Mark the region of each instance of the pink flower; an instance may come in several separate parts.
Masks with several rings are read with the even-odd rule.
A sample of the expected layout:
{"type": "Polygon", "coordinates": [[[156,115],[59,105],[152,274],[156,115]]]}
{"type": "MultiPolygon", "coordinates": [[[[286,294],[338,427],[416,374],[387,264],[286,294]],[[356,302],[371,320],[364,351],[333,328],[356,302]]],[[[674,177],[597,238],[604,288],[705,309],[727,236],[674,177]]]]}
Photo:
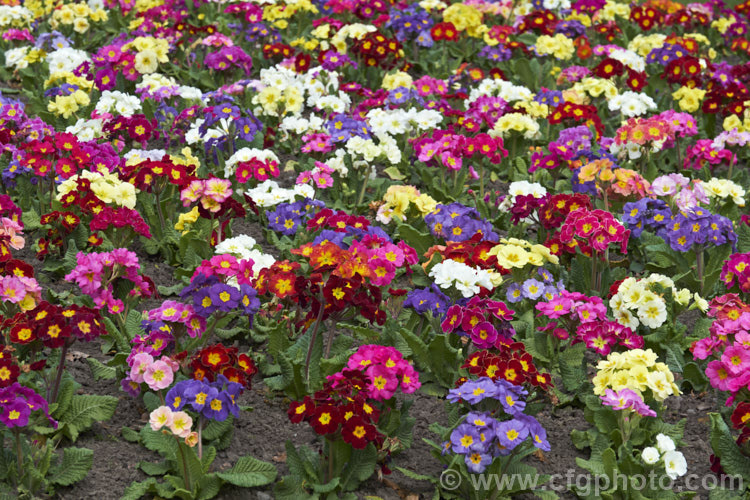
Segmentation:
{"type": "Polygon", "coordinates": [[[205,189],[205,180],[192,180],[180,193],[180,199],[185,207],[199,200],[203,194],[205,189]]]}
{"type": "Polygon", "coordinates": [[[222,203],[228,199],[232,194],[233,192],[231,188],[231,181],[227,179],[222,179],[213,177],[205,180],[205,189],[203,195],[209,197],[218,203],[222,203]]]}
{"type": "Polygon", "coordinates": [[[133,382],[140,383],[144,382],[144,374],[146,370],[154,361],[153,357],[149,353],[142,352],[135,355],[132,360],[130,378],[133,382]]]}
{"type": "Polygon", "coordinates": [[[750,349],[743,346],[734,345],[727,348],[721,356],[721,360],[731,376],[738,376],[743,374],[743,372],[750,371],[750,349]]]}
{"type": "Polygon", "coordinates": [[[383,366],[378,364],[367,369],[366,373],[370,380],[369,392],[369,396],[377,400],[386,400],[392,398],[399,384],[394,372],[383,366]]]}
{"type": "Polygon", "coordinates": [[[168,427],[172,425],[173,417],[173,413],[171,409],[167,406],[162,406],[151,412],[149,419],[150,426],[153,431],[157,431],[166,426],[168,427]]]}
{"type": "Polygon", "coordinates": [[[720,360],[714,360],[709,362],[706,369],[706,374],[712,386],[722,391],[726,391],[729,390],[729,384],[730,378],[728,370],[720,360]]]}
{"type": "Polygon", "coordinates": [[[143,375],[144,380],[152,390],[160,390],[170,386],[174,379],[174,374],[172,370],[172,366],[164,361],[160,360],[147,366],[147,367],[143,375]]]}
{"type": "Polygon", "coordinates": [[[419,375],[417,371],[407,363],[405,368],[399,375],[401,383],[401,388],[402,392],[408,394],[413,393],[421,387],[421,384],[419,380],[419,375]]]}
{"type": "Polygon", "coordinates": [[[14,276],[4,276],[0,278],[0,300],[12,303],[19,303],[26,297],[26,288],[21,280],[14,276]]]}
{"type": "Polygon", "coordinates": [[[172,421],[169,425],[170,431],[177,436],[183,438],[187,438],[191,433],[191,429],[193,422],[191,417],[185,411],[180,411],[172,413],[172,421]]]}

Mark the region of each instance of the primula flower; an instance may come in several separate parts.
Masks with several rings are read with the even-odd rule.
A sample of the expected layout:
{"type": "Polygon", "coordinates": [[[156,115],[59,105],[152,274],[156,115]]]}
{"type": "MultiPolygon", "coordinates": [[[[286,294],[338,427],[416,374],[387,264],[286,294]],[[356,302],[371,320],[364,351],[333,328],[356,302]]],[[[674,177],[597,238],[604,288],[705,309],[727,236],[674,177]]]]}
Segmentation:
{"type": "Polygon", "coordinates": [[[172,425],[173,419],[173,413],[171,409],[167,406],[162,406],[152,411],[149,418],[149,422],[152,430],[157,431],[166,426],[168,427],[172,425]]]}
{"type": "Polygon", "coordinates": [[[158,360],[148,366],[143,373],[143,379],[150,389],[157,391],[170,386],[174,379],[174,373],[170,364],[162,360],[158,360]]]}

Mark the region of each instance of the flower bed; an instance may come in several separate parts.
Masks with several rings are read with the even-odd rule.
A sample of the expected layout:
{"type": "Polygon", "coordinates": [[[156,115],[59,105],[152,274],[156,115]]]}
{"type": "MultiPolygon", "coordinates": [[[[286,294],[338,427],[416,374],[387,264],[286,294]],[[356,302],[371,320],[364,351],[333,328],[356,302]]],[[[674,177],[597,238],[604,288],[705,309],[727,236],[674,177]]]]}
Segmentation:
{"type": "Polygon", "coordinates": [[[3,64],[0,68],[0,344],[0,496],[80,498],[392,498],[581,498],[586,499],[747,498],[750,487],[750,217],[746,212],[750,131],[748,3],[651,1],[634,5],[610,1],[395,2],[352,0],[213,2],[182,0],[52,2],[0,1],[3,64]]]}

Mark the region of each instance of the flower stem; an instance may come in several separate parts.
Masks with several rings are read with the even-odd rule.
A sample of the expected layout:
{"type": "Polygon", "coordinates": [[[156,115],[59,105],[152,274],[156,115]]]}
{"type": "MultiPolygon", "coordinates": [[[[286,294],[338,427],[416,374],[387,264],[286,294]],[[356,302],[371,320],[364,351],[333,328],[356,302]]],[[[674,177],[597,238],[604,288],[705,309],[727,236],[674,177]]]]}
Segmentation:
{"type": "MultiPolygon", "coordinates": [[[[178,437],[174,436],[178,443],[178,447],[181,457],[184,484],[187,491],[192,491],[190,484],[190,480],[187,469],[187,460],[185,455],[184,448],[181,444],[178,437]]],[[[200,444],[200,438],[199,441],[200,444]]]]}
{"type": "Polygon", "coordinates": [[[198,440],[197,446],[198,444],[198,456],[199,460],[202,460],[203,451],[202,438],[202,430],[204,422],[203,416],[200,416],[199,419],[198,429],[197,431],[198,437],[197,442],[198,440]]]}
{"type": "Polygon", "coordinates": [[[369,167],[365,169],[365,175],[363,181],[362,187],[359,194],[357,204],[358,206],[362,204],[363,203],[365,194],[369,179],[370,173],[369,171],[369,167]]]}
{"type": "Polygon", "coordinates": [[[319,310],[310,340],[310,344],[309,345],[305,363],[305,375],[306,383],[310,384],[309,383],[309,371],[311,358],[314,345],[322,319],[325,305],[325,300],[322,296],[321,299],[319,310]]]}
{"type": "Polygon", "coordinates": [[[698,246],[696,249],[696,256],[697,260],[696,269],[698,280],[700,284],[700,294],[703,295],[704,291],[704,251],[702,246],[698,246]]]}
{"type": "Polygon", "coordinates": [[[18,476],[16,482],[16,487],[19,484],[23,475],[23,456],[21,442],[21,433],[20,428],[16,427],[12,430],[15,436],[15,447],[17,462],[17,469],[18,476]]]}
{"type": "Polygon", "coordinates": [[[58,395],[59,388],[64,370],[65,360],[68,348],[68,343],[66,342],[62,347],[60,353],[60,359],[58,365],[57,372],[54,384],[52,388],[51,396],[48,398],[49,403],[55,403],[58,395]]]}

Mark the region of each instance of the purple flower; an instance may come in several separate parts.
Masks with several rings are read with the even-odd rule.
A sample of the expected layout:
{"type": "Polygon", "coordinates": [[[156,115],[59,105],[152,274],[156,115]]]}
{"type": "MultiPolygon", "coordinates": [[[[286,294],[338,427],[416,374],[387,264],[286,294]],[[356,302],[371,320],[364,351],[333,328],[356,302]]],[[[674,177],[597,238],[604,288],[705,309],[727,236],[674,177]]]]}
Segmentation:
{"type": "Polygon", "coordinates": [[[516,283],[512,283],[506,290],[506,300],[511,303],[515,303],[520,302],[524,298],[522,289],[520,284],[516,283]]]}
{"type": "Polygon", "coordinates": [[[484,471],[488,465],[492,463],[493,459],[491,455],[484,453],[476,452],[465,455],[465,462],[469,471],[475,473],[480,473],[484,471]]]}
{"type": "Polygon", "coordinates": [[[528,299],[535,300],[539,298],[544,292],[545,287],[544,283],[532,278],[527,280],[523,283],[522,288],[523,296],[528,299]]]}
{"type": "MultiPolygon", "coordinates": [[[[502,450],[508,451],[512,450],[526,439],[529,434],[529,429],[524,423],[517,419],[507,420],[508,421],[497,422],[494,430],[499,444],[502,450]]],[[[508,454],[502,452],[501,450],[501,454],[508,454]]]]}
{"type": "Polygon", "coordinates": [[[477,380],[469,380],[457,388],[450,390],[447,397],[448,401],[455,403],[462,399],[471,404],[475,404],[489,397],[494,398],[497,394],[497,388],[490,378],[483,377],[477,380]]]}
{"type": "Polygon", "coordinates": [[[485,447],[483,446],[476,428],[472,425],[466,423],[462,423],[451,433],[450,440],[452,446],[452,450],[456,453],[465,454],[471,451],[480,450],[485,447]]]}
{"type": "Polygon", "coordinates": [[[406,299],[403,303],[404,307],[411,307],[419,314],[424,314],[429,312],[435,317],[441,317],[447,310],[451,302],[450,298],[440,291],[439,287],[433,284],[431,288],[415,289],[411,290],[407,295],[406,299]]]}

